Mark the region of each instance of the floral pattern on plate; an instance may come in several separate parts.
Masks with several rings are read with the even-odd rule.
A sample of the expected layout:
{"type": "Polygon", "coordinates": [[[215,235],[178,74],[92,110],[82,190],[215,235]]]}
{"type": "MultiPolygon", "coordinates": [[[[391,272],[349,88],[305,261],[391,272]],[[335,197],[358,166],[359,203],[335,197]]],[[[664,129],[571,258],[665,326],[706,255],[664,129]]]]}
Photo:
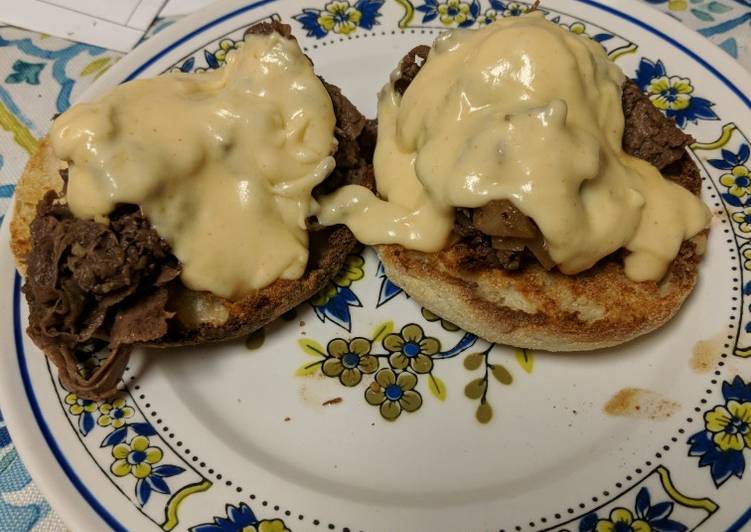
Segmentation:
{"type": "MultiPolygon", "coordinates": [[[[123,489],[145,515],[166,529],[170,529],[177,522],[171,523],[177,517],[164,519],[165,513],[176,515],[179,506],[187,495],[209,489],[212,483],[199,474],[162,439],[155,428],[147,420],[127,392],[122,392],[114,398],[107,401],[93,401],[80,398],[69,392],[58,381],[57,386],[61,402],[69,420],[101,469],[109,473],[111,481],[123,489]]],[[[92,355],[80,364],[79,370],[83,375],[94,371],[99,365],[98,355],[92,355]]]]}
{"type": "Polygon", "coordinates": [[[306,32],[307,36],[321,39],[332,33],[338,35],[349,36],[359,28],[370,30],[379,23],[378,19],[381,15],[380,10],[385,0],[357,0],[353,2],[346,0],[333,0],[325,4],[322,9],[310,8],[303,9],[301,13],[293,16],[301,25],[306,32]]]}
{"type": "MultiPolygon", "coordinates": [[[[406,323],[396,332],[394,322],[389,320],[376,326],[370,338],[358,337],[346,339],[337,337],[327,340],[325,349],[317,340],[302,338],[297,341],[303,353],[315,358],[296,369],[295,375],[304,377],[320,373],[327,377],[337,379],[344,387],[353,388],[366,380],[364,398],[367,403],[378,408],[381,416],[390,422],[398,419],[402,414],[415,412],[423,406],[423,394],[417,385],[424,381],[428,392],[442,402],[447,398],[446,383],[436,375],[436,365],[466,353],[478,341],[476,336],[462,331],[454,324],[423,308],[421,314],[426,326],[415,323],[406,323]],[[427,325],[436,325],[453,336],[449,349],[444,349],[440,340],[426,332],[427,325]]],[[[490,377],[504,386],[513,383],[513,376],[500,360],[490,361],[490,355],[497,346],[491,343],[486,349],[464,356],[464,367],[471,372],[482,367],[482,374],[469,381],[464,391],[467,398],[479,401],[475,417],[482,423],[488,423],[493,416],[488,396],[490,377]]],[[[364,277],[364,261],[361,255],[352,255],[333,284],[322,292],[324,298],[338,294],[334,287],[348,290],[346,297],[359,303],[360,299],[346,284],[364,277]]],[[[401,292],[388,280],[379,262],[375,277],[382,279],[375,308],[381,308],[401,292]]],[[[532,373],[534,355],[526,350],[516,350],[516,361],[525,372],[532,373]]],[[[312,300],[315,309],[318,298],[312,300]]]]}
{"type": "Polygon", "coordinates": [[[688,123],[696,123],[700,120],[719,120],[718,116],[712,108],[714,104],[709,100],[694,94],[694,88],[689,79],[678,75],[670,75],[661,60],[654,61],[647,58],[642,58],[636,73],[635,81],[642,91],[648,95],[653,105],[665,113],[667,117],[674,119],[679,127],[685,128],[688,123]]]}
{"type": "Polygon", "coordinates": [[[711,476],[716,486],[721,486],[732,476],[741,478],[745,470],[745,449],[751,449],[751,384],[747,384],[741,377],[737,376],[730,382],[723,382],[722,389],[723,404],[719,404],[704,413],[705,428],[688,439],[690,446],[689,455],[699,457],[699,467],[709,467],[711,476]]]}
{"type": "Polygon", "coordinates": [[[291,532],[282,519],[265,519],[259,520],[249,506],[243,502],[236,506],[229,504],[226,507],[226,517],[214,517],[213,523],[209,523],[197,525],[190,528],[190,532],[291,532]]]}
{"type": "Polygon", "coordinates": [[[347,331],[351,330],[352,319],[351,314],[351,307],[361,307],[362,304],[352,289],[352,285],[364,277],[363,267],[364,263],[362,256],[354,254],[349,256],[343,269],[329,282],[325,288],[310,300],[316,315],[323,322],[330,321],[347,331]]]}
{"type": "Polygon", "coordinates": [[[695,529],[707,520],[718,508],[717,504],[709,498],[699,499],[687,497],[674,486],[669,471],[660,465],[625,493],[602,505],[596,510],[574,519],[568,529],[580,532],[682,532],[695,529]]]}

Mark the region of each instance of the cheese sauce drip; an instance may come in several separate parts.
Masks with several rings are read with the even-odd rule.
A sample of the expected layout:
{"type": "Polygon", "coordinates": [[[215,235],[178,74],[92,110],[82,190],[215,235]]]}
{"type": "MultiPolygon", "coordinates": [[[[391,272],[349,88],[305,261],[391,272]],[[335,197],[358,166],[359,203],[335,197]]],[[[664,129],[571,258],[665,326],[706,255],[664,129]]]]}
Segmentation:
{"type": "Polygon", "coordinates": [[[118,202],[138,204],[182,263],[182,281],[188,288],[207,291],[232,299],[281,279],[297,279],[303,275],[308,261],[308,235],[304,219],[313,213],[312,188],[328,176],[336,164],[331,154],[337,145],[334,136],[335,117],[330,97],[296,42],[275,34],[247,36],[241,49],[228,55],[225,68],[200,74],[169,73],[153,79],[132,81],[118,87],[97,101],[77,105],[56,119],[50,135],[56,155],[69,163],[68,203],[75,216],[89,219],[110,213],[118,202]]]}
{"type": "Polygon", "coordinates": [[[401,98],[389,83],[380,93],[378,139],[374,163],[379,198],[361,187],[347,186],[321,201],[319,220],[325,224],[345,223],[365,244],[400,244],[408,248],[432,253],[445,247],[450,239],[455,207],[479,208],[492,200],[507,199],[538,225],[545,239],[550,256],[563,273],[574,274],[591,267],[600,259],[622,247],[632,251],[625,259],[625,274],[635,281],[660,280],[677,254],[682,242],[708,226],[709,212],[705,205],[687,190],[663,178],[655,167],[622,152],[623,116],[620,90],[626,78],[600,45],[548,21],[539,12],[524,16],[504,19],[478,30],[457,30],[438,37],[425,64],[401,98]]]}

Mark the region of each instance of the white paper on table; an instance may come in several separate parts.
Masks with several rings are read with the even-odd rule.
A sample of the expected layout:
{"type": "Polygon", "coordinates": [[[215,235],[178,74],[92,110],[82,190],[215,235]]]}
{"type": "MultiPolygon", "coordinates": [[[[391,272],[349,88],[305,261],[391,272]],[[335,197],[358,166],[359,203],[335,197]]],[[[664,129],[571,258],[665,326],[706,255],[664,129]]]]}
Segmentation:
{"type": "Polygon", "coordinates": [[[12,25],[77,41],[89,43],[109,49],[126,52],[135,46],[148,28],[163,6],[165,0],[1,0],[0,5],[0,21],[12,25]]]}
{"type": "Polygon", "coordinates": [[[181,16],[189,14],[216,1],[217,0],[167,0],[167,2],[160,13],[160,17],[175,16],[181,16]]]}

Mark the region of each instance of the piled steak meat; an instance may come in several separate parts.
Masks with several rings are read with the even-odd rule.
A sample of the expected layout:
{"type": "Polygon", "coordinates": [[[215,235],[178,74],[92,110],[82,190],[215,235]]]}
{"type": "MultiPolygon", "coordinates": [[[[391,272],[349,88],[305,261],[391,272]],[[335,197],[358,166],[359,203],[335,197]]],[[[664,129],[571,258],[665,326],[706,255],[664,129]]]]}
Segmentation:
{"type": "MultiPolygon", "coordinates": [[[[460,266],[469,270],[488,267],[518,270],[527,262],[535,260],[548,270],[555,265],[547,251],[545,242],[536,224],[522,213],[509,200],[494,200],[482,207],[474,209],[456,208],[454,230],[457,240],[451,248],[460,266]]],[[[666,118],[650,101],[633,81],[628,80],[623,87],[622,104],[625,118],[623,148],[625,152],[653,164],[668,178],[696,193],[695,187],[697,170],[690,160],[685,149],[693,139],[678,128],[673,120],[666,118]]],[[[405,92],[431,52],[429,46],[418,46],[409,52],[400,63],[399,75],[393,82],[395,90],[401,94],[405,92]]]]}
{"type": "Polygon", "coordinates": [[[108,223],[76,219],[66,205],[59,203],[56,192],[48,192],[37,207],[37,215],[31,226],[32,251],[27,258],[27,278],[23,289],[30,308],[28,333],[34,341],[60,369],[60,378],[66,387],[83,395],[97,396],[114,386],[124,370],[132,344],[157,338],[167,333],[167,321],[172,315],[165,309],[168,293],[165,287],[178,276],[180,269],[166,242],[162,240],[136,206],[122,205],[109,215],[108,223]],[[79,371],[80,355],[96,352],[108,342],[111,355],[98,370],[93,380],[79,371]]]}

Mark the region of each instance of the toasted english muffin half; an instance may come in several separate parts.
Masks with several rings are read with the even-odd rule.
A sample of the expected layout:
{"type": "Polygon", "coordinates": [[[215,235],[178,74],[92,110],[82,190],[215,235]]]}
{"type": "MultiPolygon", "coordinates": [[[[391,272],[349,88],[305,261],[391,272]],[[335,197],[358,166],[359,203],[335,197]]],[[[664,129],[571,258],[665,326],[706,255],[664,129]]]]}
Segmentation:
{"type": "MultiPolygon", "coordinates": [[[[305,274],[297,280],[279,280],[240,299],[232,301],[212,294],[188,289],[178,280],[179,266],[166,245],[135,206],[110,214],[108,224],[73,219],[61,198],[65,184],[65,165],[55,157],[50,143],[46,138],[28,162],[16,188],[15,205],[11,223],[11,247],[19,270],[26,279],[24,287],[31,313],[28,333],[58,368],[62,383],[81,397],[92,399],[106,398],[114,393],[133,346],[172,347],[227,340],[248,335],[315,295],[339,272],[349,254],[359,244],[345,226],[324,227],[314,224],[309,231],[309,257],[305,274]],[[71,264],[85,263],[88,253],[95,253],[109,242],[119,258],[118,268],[141,268],[138,287],[128,288],[118,279],[108,279],[101,269],[71,271],[71,264]],[[108,344],[111,355],[90,375],[82,374],[80,352],[70,348],[70,343],[83,348],[84,353],[108,344]],[[146,247],[161,258],[155,268],[127,260],[127,254],[142,252],[146,247]],[[77,234],[68,240],[49,236],[52,230],[77,234]],[[97,291],[81,299],[74,293],[92,287],[97,291]],[[72,295],[61,287],[62,283],[74,283],[72,295]],[[101,286],[107,282],[117,287],[107,292],[101,286]],[[89,239],[87,233],[97,233],[89,239]]],[[[336,120],[335,136],[339,145],[335,151],[336,169],[313,192],[315,197],[345,184],[358,184],[373,188],[372,159],[374,127],[338,89],[322,80],[332,101],[336,120]]],[[[247,32],[265,34],[276,32],[293,40],[289,26],[274,22],[254,25],[247,32]]]]}
{"type": "MultiPolygon", "coordinates": [[[[617,252],[603,259],[590,269],[575,275],[566,275],[555,269],[547,270],[529,256],[516,270],[486,264],[487,248],[480,253],[470,249],[473,244],[459,241],[436,253],[413,251],[397,245],[380,245],[375,247],[389,278],[425,308],[486,340],[523,348],[552,351],[586,351],[618,345],[654,330],[667,322],[677,312],[696,284],[699,264],[704,253],[708,230],[683,243],[666,276],[659,282],[635,282],[626,277],[622,260],[623,252],[617,252]]],[[[625,118],[624,151],[652,163],[669,179],[698,195],[701,183],[699,171],[685,148],[693,140],[657,110],[633,82],[627,81],[623,89],[623,106],[625,118]]],[[[431,49],[421,45],[409,52],[401,61],[397,77],[391,82],[402,95],[419,71],[431,49]]]]}

